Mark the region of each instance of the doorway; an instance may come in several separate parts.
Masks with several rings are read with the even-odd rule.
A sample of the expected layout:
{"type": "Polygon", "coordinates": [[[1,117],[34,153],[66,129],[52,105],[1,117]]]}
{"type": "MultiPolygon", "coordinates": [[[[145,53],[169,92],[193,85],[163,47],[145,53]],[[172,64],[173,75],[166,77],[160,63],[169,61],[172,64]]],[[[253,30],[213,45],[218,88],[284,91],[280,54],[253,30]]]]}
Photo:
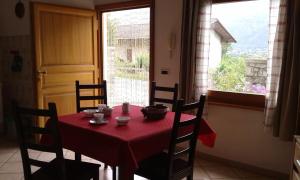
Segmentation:
{"type": "Polygon", "coordinates": [[[152,79],[152,68],[153,64],[152,57],[152,38],[151,7],[144,6],[142,7],[133,7],[135,8],[126,7],[126,9],[121,9],[105,11],[101,12],[101,47],[102,57],[103,79],[107,81],[107,89],[108,105],[111,106],[121,105],[124,101],[134,105],[145,106],[149,104],[149,86],[152,79]]]}

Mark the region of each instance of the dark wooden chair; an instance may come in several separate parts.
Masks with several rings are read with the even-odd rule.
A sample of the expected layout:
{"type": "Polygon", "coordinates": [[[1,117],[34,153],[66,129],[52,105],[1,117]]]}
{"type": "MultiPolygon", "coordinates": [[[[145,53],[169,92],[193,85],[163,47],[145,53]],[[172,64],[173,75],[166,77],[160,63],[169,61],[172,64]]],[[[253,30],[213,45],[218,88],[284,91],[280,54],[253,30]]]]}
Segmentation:
{"type": "Polygon", "coordinates": [[[25,180],[51,180],[55,179],[62,180],[88,180],[92,179],[95,180],[99,180],[99,169],[100,165],[96,164],[89,163],[83,162],[77,162],[73,160],[64,159],[62,145],[58,125],[56,106],[53,102],[48,104],[49,109],[47,110],[32,109],[19,107],[17,104],[14,104],[15,116],[16,125],[21,154],[23,165],[24,176],[25,180]],[[28,152],[29,149],[46,152],[52,153],[56,153],[56,158],[49,162],[42,161],[35,159],[30,158],[28,152]],[[43,128],[32,125],[34,120],[38,118],[45,118],[49,121],[46,128],[43,128]],[[49,137],[52,142],[48,145],[43,144],[35,142],[36,137],[41,135],[45,135],[49,137]],[[33,173],[32,172],[31,166],[41,167],[33,173]]]}
{"type": "Polygon", "coordinates": [[[176,104],[178,93],[178,86],[177,82],[174,86],[175,87],[166,87],[158,86],[157,87],[156,82],[153,81],[151,85],[150,101],[150,105],[154,105],[156,103],[164,103],[171,104],[172,106],[172,111],[174,112],[176,108],[176,104]],[[172,99],[160,98],[156,97],[156,91],[168,92],[173,93],[173,97],[172,99]]]}
{"type": "MultiPolygon", "coordinates": [[[[80,84],[78,80],[75,82],[76,92],[76,106],[77,112],[80,112],[86,109],[95,109],[99,108],[94,106],[90,107],[84,107],[81,105],[81,101],[89,101],[94,100],[103,101],[100,103],[107,104],[107,85],[105,80],[100,84],[80,84]],[[97,91],[102,94],[100,95],[87,96],[81,95],[81,90],[85,90],[85,89],[97,91]]],[[[81,154],[76,152],[75,153],[75,160],[80,161],[81,161],[81,154]]],[[[113,180],[116,180],[116,167],[112,167],[113,175],[113,180]]],[[[105,166],[106,169],[107,167],[107,165],[103,165],[105,166]]]]}
{"type": "Polygon", "coordinates": [[[81,104],[82,101],[96,101],[94,100],[102,101],[103,104],[107,104],[107,88],[106,81],[104,81],[100,84],[80,84],[78,80],[75,82],[76,92],[76,106],[77,112],[80,112],[86,109],[95,109],[99,108],[94,106],[90,107],[83,107],[81,104]],[[81,95],[81,90],[85,90],[83,89],[87,89],[101,92],[101,95],[97,95],[87,96],[81,95]]]}
{"type": "MultiPolygon", "coordinates": [[[[99,108],[95,106],[85,107],[87,106],[82,106],[81,103],[83,101],[96,101],[94,100],[102,101],[102,103],[107,104],[107,90],[106,81],[103,81],[102,84],[80,84],[78,80],[75,82],[76,94],[76,107],[77,113],[78,113],[86,109],[95,109],[99,108]],[[100,93],[101,91],[101,95],[97,95],[87,96],[80,94],[82,93],[81,90],[87,90],[85,89],[90,90],[97,91],[100,93]]],[[[80,161],[81,161],[81,154],[76,152],[75,153],[75,160],[80,161]]]]}
{"type": "Polygon", "coordinates": [[[199,102],[183,105],[183,100],[179,100],[177,103],[171,138],[168,150],[168,152],[163,152],[144,160],[139,163],[139,168],[136,172],[136,174],[152,180],[168,180],[181,179],[187,177],[188,180],[193,180],[193,168],[197,139],[199,132],[200,127],[200,123],[203,111],[205,99],[205,95],[201,95],[199,102]],[[181,113],[185,111],[189,111],[197,109],[197,113],[195,118],[186,121],[180,122],[181,113]],[[178,144],[188,146],[183,148],[177,148],[178,144]]]}

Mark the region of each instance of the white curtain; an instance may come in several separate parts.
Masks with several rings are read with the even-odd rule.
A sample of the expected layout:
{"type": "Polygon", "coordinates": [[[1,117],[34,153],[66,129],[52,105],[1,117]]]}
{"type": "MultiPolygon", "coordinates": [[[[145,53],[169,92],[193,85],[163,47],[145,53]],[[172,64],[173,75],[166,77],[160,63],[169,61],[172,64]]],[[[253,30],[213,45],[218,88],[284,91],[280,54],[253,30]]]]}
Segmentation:
{"type": "MultiPolygon", "coordinates": [[[[197,37],[196,54],[196,64],[195,85],[195,96],[199,98],[201,94],[207,94],[208,82],[208,71],[210,40],[210,34],[211,14],[211,10],[212,4],[211,0],[203,0],[202,2],[201,0],[201,5],[199,14],[198,31],[197,37]]],[[[203,117],[207,118],[207,111],[205,107],[203,114],[203,117]]]]}
{"type": "Polygon", "coordinates": [[[267,90],[266,99],[265,116],[264,125],[267,127],[272,127],[274,120],[274,116],[277,105],[278,92],[279,86],[279,81],[280,77],[283,54],[283,48],[285,35],[286,23],[286,12],[287,0],[270,0],[270,8],[269,39],[269,54],[268,58],[267,77],[267,90]]]}

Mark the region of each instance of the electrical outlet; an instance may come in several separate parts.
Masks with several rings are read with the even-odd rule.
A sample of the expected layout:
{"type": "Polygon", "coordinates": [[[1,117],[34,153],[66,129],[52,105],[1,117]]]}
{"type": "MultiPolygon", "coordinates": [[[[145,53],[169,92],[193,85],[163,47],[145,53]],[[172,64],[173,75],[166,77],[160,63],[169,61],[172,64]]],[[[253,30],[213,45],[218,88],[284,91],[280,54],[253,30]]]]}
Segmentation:
{"type": "Polygon", "coordinates": [[[169,69],[161,69],[161,74],[164,75],[168,75],[169,73],[169,69]]]}

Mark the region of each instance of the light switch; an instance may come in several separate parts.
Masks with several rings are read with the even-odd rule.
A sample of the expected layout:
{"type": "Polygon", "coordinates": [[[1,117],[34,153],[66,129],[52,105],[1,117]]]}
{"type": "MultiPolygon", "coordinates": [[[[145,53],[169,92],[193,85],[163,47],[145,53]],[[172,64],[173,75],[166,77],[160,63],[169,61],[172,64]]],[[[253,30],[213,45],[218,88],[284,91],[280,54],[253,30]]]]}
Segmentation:
{"type": "Polygon", "coordinates": [[[164,75],[168,75],[169,74],[169,70],[167,69],[161,69],[161,74],[164,75]]]}

